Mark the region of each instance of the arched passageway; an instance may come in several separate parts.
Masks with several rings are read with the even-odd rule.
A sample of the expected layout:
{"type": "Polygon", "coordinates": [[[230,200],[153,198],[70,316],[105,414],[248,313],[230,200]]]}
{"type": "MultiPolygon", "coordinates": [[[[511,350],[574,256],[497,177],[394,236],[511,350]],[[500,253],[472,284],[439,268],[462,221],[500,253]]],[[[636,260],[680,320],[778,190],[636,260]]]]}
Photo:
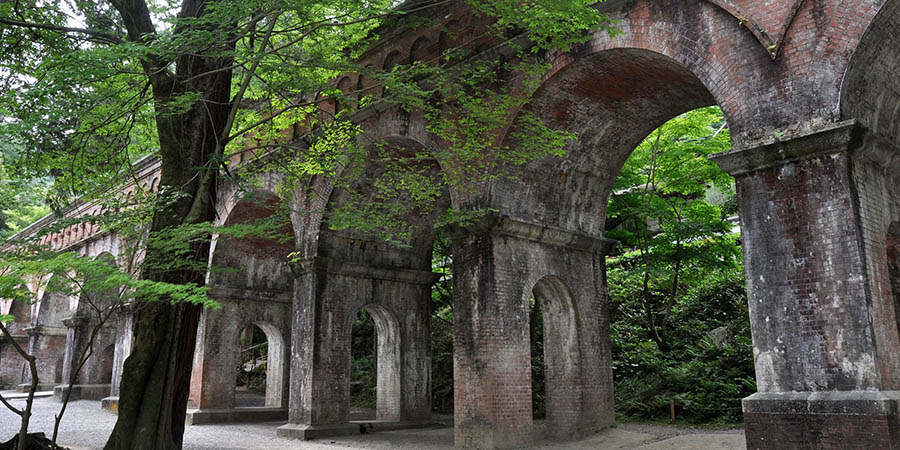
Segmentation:
{"type": "Polygon", "coordinates": [[[541,347],[540,361],[543,380],[541,405],[547,422],[547,430],[549,435],[557,439],[564,439],[579,432],[579,422],[584,408],[582,390],[582,374],[580,336],[582,331],[576,318],[577,310],[574,298],[563,280],[553,276],[548,276],[541,279],[532,289],[534,318],[530,328],[534,337],[536,327],[540,327],[541,347]]]}
{"type": "MultiPolygon", "coordinates": [[[[348,168],[334,185],[320,186],[319,196],[323,199],[321,222],[311,241],[299,245],[304,263],[297,278],[294,291],[294,327],[291,378],[292,391],[289,423],[279,428],[278,435],[307,439],[380,427],[428,423],[431,415],[430,286],[437,277],[431,270],[435,221],[446,211],[450,196],[444,191],[424,206],[402,197],[410,192],[384,193],[382,189],[393,189],[400,185],[393,172],[375,158],[362,166],[348,168]],[[374,320],[377,359],[376,420],[351,423],[350,407],[351,389],[352,327],[362,309],[374,320]],[[365,214],[370,221],[345,220],[365,214]],[[361,227],[359,223],[377,223],[374,227],[361,227]],[[405,224],[396,229],[392,224],[405,224]]],[[[368,150],[398,157],[396,163],[424,177],[440,177],[439,169],[422,145],[408,138],[394,136],[377,142],[368,150]]]]}
{"type": "MultiPolygon", "coordinates": [[[[350,369],[351,373],[356,369],[368,373],[369,378],[374,373],[375,384],[374,419],[380,421],[399,421],[401,416],[402,393],[401,388],[401,350],[400,325],[396,317],[387,307],[370,304],[362,307],[357,314],[350,316],[353,322],[349,344],[351,348],[351,359],[355,360],[354,355],[362,355],[361,361],[371,361],[363,366],[350,369]],[[369,349],[359,349],[352,346],[359,344],[372,343],[369,349]],[[368,321],[371,325],[372,329],[365,329],[361,337],[356,328],[364,328],[368,321]]],[[[351,418],[358,420],[369,420],[373,418],[364,413],[362,417],[355,418],[351,413],[351,418]]],[[[362,389],[369,388],[370,380],[363,380],[362,389]]],[[[369,400],[370,393],[360,392],[363,399],[369,400]]],[[[351,385],[350,391],[352,404],[352,388],[353,376],[347,378],[351,385]]]]}
{"type": "Polygon", "coordinates": [[[616,244],[603,237],[608,199],[622,167],[633,150],[650,132],[678,114],[716,103],[712,94],[691,70],[671,57],[647,49],[628,48],[587,52],[563,65],[544,81],[528,108],[553,128],[573,131],[579,138],[570,142],[564,156],[529,163],[517,178],[497,180],[491,187],[491,202],[500,212],[454,245],[456,341],[456,443],[464,448],[503,448],[527,445],[533,440],[532,391],[520,387],[530,385],[529,351],[528,298],[539,300],[545,327],[546,406],[549,434],[562,439],[578,439],[614,424],[613,386],[604,255],[616,244]],[[522,280],[537,280],[531,287],[522,280]],[[565,382],[549,382],[550,377],[565,382]]]}
{"type": "Polygon", "coordinates": [[[276,220],[262,230],[242,237],[218,236],[212,248],[209,280],[210,296],[221,304],[221,309],[204,309],[201,316],[191,382],[190,407],[188,417],[189,423],[228,422],[275,420],[285,417],[288,399],[289,355],[292,277],[288,264],[290,254],[293,250],[291,229],[285,218],[279,223],[281,200],[272,190],[258,189],[246,193],[234,192],[235,198],[223,221],[226,227],[233,224],[260,225],[267,221],[276,220]],[[242,408],[236,400],[236,387],[239,367],[243,367],[241,337],[257,328],[256,336],[265,341],[265,356],[260,355],[260,364],[265,359],[264,377],[265,401],[249,399],[248,405],[257,405],[263,408],[242,408]]]}
{"type": "Polygon", "coordinates": [[[235,407],[253,407],[260,406],[282,408],[285,380],[281,374],[285,373],[286,356],[284,341],[279,331],[274,325],[264,322],[257,322],[244,328],[240,334],[236,345],[238,349],[236,383],[237,390],[235,402],[235,407]]]}
{"type": "MultiPolygon", "coordinates": [[[[56,391],[57,399],[62,400],[65,387],[72,386],[72,392],[69,396],[69,400],[86,399],[99,400],[110,396],[115,343],[117,339],[116,323],[119,318],[118,312],[122,306],[120,302],[120,292],[116,289],[102,291],[98,288],[94,288],[95,280],[82,280],[82,289],[74,309],[63,321],[67,328],[67,339],[61,381],[62,385],[56,391]]],[[[113,266],[117,263],[112,253],[104,252],[94,258],[98,261],[113,266]]]]}

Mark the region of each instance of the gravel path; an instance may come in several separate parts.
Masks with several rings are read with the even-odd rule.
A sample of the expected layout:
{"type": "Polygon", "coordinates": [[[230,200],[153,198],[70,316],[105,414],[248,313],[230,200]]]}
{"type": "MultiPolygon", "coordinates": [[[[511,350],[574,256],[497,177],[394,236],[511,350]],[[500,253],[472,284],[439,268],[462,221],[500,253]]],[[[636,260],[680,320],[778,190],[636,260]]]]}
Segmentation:
{"type": "MultiPolygon", "coordinates": [[[[441,428],[386,432],[306,442],[275,437],[275,430],[282,422],[265,423],[187,426],[185,434],[184,450],[233,450],[252,449],[281,450],[329,450],[352,449],[383,450],[450,450],[454,449],[452,428],[441,428]]],[[[635,450],[744,450],[744,438],[742,430],[711,430],[682,427],[636,424],[624,424],[582,441],[565,443],[557,443],[538,437],[536,448],[550,450],[588,449],[635,450]]],[[[100,409],[99,402],[83,400],[70,403],[60,428],[60,443],[76,450],[101,448],[113,428],[116,417],[100,409]]],[[[53,417],[61,405],[50,398],[35,399],[31,432],[43,431],[50,437],[53,426],[53,417]]],[[[18,417],[4,408],[0,413],[0,442],[8,439],[18,430],[18,417]]],[[[535,426],[536,435],[541,436],[545,425],[539,421],[535,426]]],[[[24,406],[24,400],[12,400],[16,407],[24,406]]]]}

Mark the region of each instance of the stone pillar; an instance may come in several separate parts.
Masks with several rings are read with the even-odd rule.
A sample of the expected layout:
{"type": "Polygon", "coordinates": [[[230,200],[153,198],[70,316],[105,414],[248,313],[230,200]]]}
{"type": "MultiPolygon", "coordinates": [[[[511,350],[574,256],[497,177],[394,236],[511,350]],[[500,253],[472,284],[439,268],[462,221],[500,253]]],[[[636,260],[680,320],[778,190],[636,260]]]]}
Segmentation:
{"type": "Polygon", "coordinates": [[[516,448],[532,445],[532,416],[531,363],[529,335],[529,300],[536,295],[543,302],[555,302],[546,317],[558,323],[546,339],[558,338],[552,345],[565,343],[566,355],[550,355],[547,372],[558,378],[548,390],[548,423],[550,434],[559,438],[576,439],[614,424],[611,352],[605,280],[605,254],[614,246],[614,241],[517,221],[507,217],[489,216],[481,223],[455,235],[453,250],[454,259],[455,443],[458,448],[477,449],[516,448]],[[538,287],[546,278],[553,278],[546,289],[538,287]]]}
{"type": "Polygon", "coordinates": [[[112,374],[110,384],[109,396],[101,399],[101,407],[111,412],[116,413],[118,408],[118,401],[123,370],[124,370],[124,362],[131,353],[134,337],[134,322],[135,314],[133,309],[130,305],[126,304],[119,308],[114,317],[116,321],[115,326],[115,343],[112,368],[112,374]]]}
{"type": "MultiPolygon", "coordinates": [[[[88,324],[89,322],[88,318],[83,316],[74,315],[61,320],[67,329],[65,354],[62,372],[62,377],[61,382],[64,384],[70,384],[72,373],[77,367],[81,355],[86,347],[89,336],[88,324]]],[[[76,378],[75,382],[79,381],[76,378]]]]}
{"type": "MultiPolygon", "coordinates": [[[[39,390],[51,390],[61,381],[63,365],[66,349],[66,336],[67,332],[66,328],[40,325],[23,329],[29,337],[28,352],[36,358],[36,362],[39,384],[39,390]]],[[[30,370],[24,370],[23,384],[18,389],[27,389],[27,384],[31,382],[30,370]]]]}
{"type": "Polygon", "coordinates": [[[278,429],[278,436],[306,439],[360,433],[361,427],[376,430],[390,422],[392,428],[422,423],[430,419],[430,285],[436,277],[434,273],[400,268],[383,268],[321,258],[296,269],[291,351],[289,423],[278,429]],[[395,360],[379,362],[378,422],[349,423],[350,334],[356,312],[363,307],[369,308],[376,322],[379,346],[395,346],[395,360]]]}
{"type": "Polygon", "coordinates": [[[189,407],[201,409],[235,408],[235,389],[238,359],[238,337],[243,324],[234,304],[230,302],[221,302],[221,309],[204,308],[201,314],[192,370],[189,403],[189,407]]]}
{"type": "Polygon", "coordinates": [[[884,243],[890,219],[888,191],[896,182],[897,167],[874,161],[880,155],[899,153],[880,150],[884,146],[853,122],[844,122],[804,135],[755,147],[714,155],[713,159],[736,178],[738,194],[758,393],[742,400],[748,449],[900,448],[900,391],[900,343],[894,299],[890,292],[884,243]]]}
{"type": "Polygon", "coordinates": [[[65,400],[67,390],[72,390],[68,397],[69,401],[84,399],[101,400],[109,395],[111,388],[109,379],[104,379],[101,354],[107,345],[115,339],[115,331],[112,327],[106,326],[98,329],[92,346],[91,353],[81,366],[81,360],[91,343],[91,336],[96,325],[88,316],[74,315],[61,320],[67,329],[66,347],[62,370],[61,385],[54,387],[54,397],[59,401],[65,400]],[[72,377],[74,370],[79,370],[73,381],[72,377]]]}
{"type": "Polygon", "coordinates": [[[116,338],[110,396],[118,398],[124,365],[124,362],[130,354],[133,342],[134,312],[127,306],[123,306],[116,314],[116,338]]]}

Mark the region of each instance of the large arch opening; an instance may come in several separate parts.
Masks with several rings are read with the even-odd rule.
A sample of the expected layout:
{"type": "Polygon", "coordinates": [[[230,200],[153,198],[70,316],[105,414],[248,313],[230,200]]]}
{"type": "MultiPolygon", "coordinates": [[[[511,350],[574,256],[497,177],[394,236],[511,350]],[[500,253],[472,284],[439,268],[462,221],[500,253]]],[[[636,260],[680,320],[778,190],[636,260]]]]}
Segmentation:
{"type": "MultiPolygon", "coordinates": [[[[528,163],[519,179],[498,181],[492,188],[493,203],[503,206],[504,213],[524,222],[557,228],[598,240],[609,237],[617,219],[609,216],[610,198],[620,190],[619,178],[629,158],[646,138],[670,120],[688,112],[716,106],[716,99],[707,87],[709,73],[695,74],[688,64],[646,49],[620,48],[593,52],[588,49],[546,79],[527,108],[552,128],[574,132],[578,138],[569,143],[564,156],[528,163]]],[[[608,360],[612,351],[603,344],[610,341],[610,292],[619,288],[608,283],[607,261],[585,260],[584,267],[569,267],[566,259],[542,255],[538,260],[554,266],[552,270],[597,282],[604,292],[597,294],[603,303],[591,298],[587,306],[561,308],[567,301],[541,301],[537,298],[572,299],[556,283],[539,284],[533,292],[545,333],[542,354],[546,380],[544,393],[549,435],[561,437],[576,437],[611,424],[613,419],[613,368],[620,362],[608,360]],[[570,371],[572,360],[552,359],[547,338],[557,339],[556,347],[575,346],[598,368],[599,378],[584,381],[596,383],[597,404],[608,405],[605,413],[585,407],[584,414],[593,418],[579,425],[577,419],[562,419],[569,411],[553,412],[553,396],[571,396],[574,403],[586,403],[571,392],[552,393],[560,384],[548,381],[551,376],[576,376],[570,371]],[[567,338],[560,333],[577,319],[603,330],[598,338],[567,338]],[[556,330],[548,329],[548,309],[554,307],[556,330]],[[565,316],[568,308],[586,315],[565,316]],[[566,428],[579,430],[566,434],[566,428]],[[566,375],[553,375],[554,370],[566,375]]],[[[715,166],[697,148],[678,150],[687,153],[694,152],[695,158],[679,169],[688,176],[694,168],[698,177],[715,166]]],[[[687,135],[679,142],[699,144],[715,135],[728,135],[723,116],[706,135],[687,135]]],[[[688,212],[716,219],[718,226],[725,227],[719,210],[694,208],[688,212]]],[[[660,194],[702,198],[706,193],[706,187],[685,194],[670,187],[660,194]]],[[[736,259],[733,249],[721,254],[713,248],[710,258],[736,259]]],[[[674,288],[678,296],[686,295],[687,280],[683,268],[681,286],[674,288]]],[[[685,254],[693,250],[687,236],[678,248],[685,254]]],[[[670,234],[686,231],[674,226],[664,231],[670,234]]],[[[735,202],[733,198],[725,198],[733,214],[735,202]]],[[[654,181],[644,178],[643,183],[656,189],[654,181]]],[[[735,400],[736,414],[740,418],[740,403],[735,400]]],[[[586,286],[577,285],[577,295],[586,290],[586,286]]],[[[681,222],[683,218],[673,218],[670,224],[681,222]]],[[[664,311],[668,298],[660,300],[664,311]]],[[[649,342],[649,330],[641,337],[649,342]]],[[[730,309],[747,313],[736,305],[730,309]]],[[[727,234],[727,230],[719,229],[714,233],[727,234]]],[[[730,150],[730,144],[726,144],[720,151],[730,150]]],[[[731,246],[736,249],[737,239],[732,239],[731,246]]],[[[748,341],[742,348],[749,351],[748,341]]],[[[674,216],[687,212],[680,210],[674,216]]]]}
{"type": "MultiPolygon", "coordinates": [[[[286,408],[288,403],[289,353],[288,345],[292,321],[291,308],[294,280],[289,263],[294,248],[293,231],[279,196],[267,188],[256,188],[245,192],[235,190],[227,200],[227,215],[222,222],[224,229],[215,239],[211,251],[208,281],[211,297],[220,303],[221,309],[204,309],[199,327],[189,404],[201,411],[193,411],[189,417],[193,424],[211,421],[235,421],[228,415],[220,417],[206,411],[248,407],[266,407],[268,412],[256,408],[260,414],[276,414],[270,410],[286,408]]],[[[252,418],[253,412],[244,411],[239,417],[252,418]]]]}
{"type": "Polygon", "coordinates": [[[432,271],[432,254],[435,236],[435,223],[444,215],[450,202],[449,194],[443,186],[439,166],[430,156],[427,148],[408,137],[395,135],[361,147],[366,157],[355,160],[320,193],[326,201],[307,279],[318,288],[308,301],[315,302],[316,322],[305,327],[311,333],[301,340],[316,346],[313,354],[327,355],[338,364],[313,359],[295,361],[295,367],[307,364],[315,375],[302,388],[313,412],[308,420],[313,424],[345,425],[349,421],[375,419],[379,422],[426,422],[431,414],[431,285],[437,276],[432,271]],[[366,415],[355,408],[365,396],[375,411],[366,415]],[[430,186],[424,192],[413,186],[430,186]]]}

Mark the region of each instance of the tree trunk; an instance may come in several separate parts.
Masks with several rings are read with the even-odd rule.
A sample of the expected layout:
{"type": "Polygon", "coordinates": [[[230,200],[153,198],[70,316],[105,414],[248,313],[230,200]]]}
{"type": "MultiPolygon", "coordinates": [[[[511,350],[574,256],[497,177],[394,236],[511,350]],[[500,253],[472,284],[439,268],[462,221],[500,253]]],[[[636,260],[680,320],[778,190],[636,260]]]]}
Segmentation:
{"type": "MultiPolygon", "coordinates": [[[[169,206],[156,213],[150,228],[154,232],[189,223],[210,222],[215,218],[215,176],[207,176],[217,172],[224,144],[231,102],[232,59],[186,54],[176,61],[176,74],[160,76],[168,67],[145,62],[145,70],[152,85],[160,147],[161,169],[160,187],[185,194],[169,206]],[[201,92],[203,99],[181,114],[167,113],[169,101],[184,92],[201,92]]],[[[143,303],[137,312],[134,347],[124,366],[120,393],[118,418],[105,450],[181,450],[195,342],[200,313],[200,306],[162,300],[154,303],[143,303]]],[[[177,284],[204,284],[206,270],[161,271],[155,272],[151,269],[142,275],[147,279],[177,284]]],[[[211,0],[184,0],[180,17],[199,17],[208,12],[211,0]]],[[[143,5],[142,0],[120,0],[113,2],[124,18],[132,14],[131,20],[150,21],[147,11],[136,19],[129,7],[143,5]]],[[[191,251],[196,267],[205,267],[209,252],[209,237],[191,251]]],[[[145,260],[165,260],[167,256],[151,246],[146,249],[145,260]]],[[[137,36],[147,26],[137,22],[128,28],[137,36]]],[[[223,46],[233,46],[234,42],[224,42],[223,46]]]]}

